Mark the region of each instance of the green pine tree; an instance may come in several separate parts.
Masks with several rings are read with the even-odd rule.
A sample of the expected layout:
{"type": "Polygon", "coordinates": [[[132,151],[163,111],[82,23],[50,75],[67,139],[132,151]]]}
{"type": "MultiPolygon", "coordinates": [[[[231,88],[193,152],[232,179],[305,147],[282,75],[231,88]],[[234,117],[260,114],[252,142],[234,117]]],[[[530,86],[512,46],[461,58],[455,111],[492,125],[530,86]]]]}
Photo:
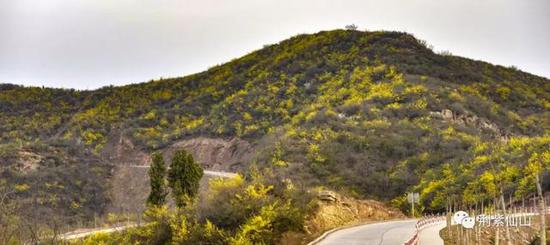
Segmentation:
{"type": "Polygon", "coordinates": [[[168,184],[171,188],[173,197],[177,207],[184,207],[188,199],[195,197],[198,192],[199,186],[199,182],[203,175],[203,170],[194,160],[191,154],[188,153],[184,150],[175,151],[168,173],[168,184]]]}
{"type": "Polygon", "coordinates": [[[166,182],[166,168],[165,163],[163,157],[161,153],[155,153],[151,156],[153,161],[151,167],[148,172],[149,177],[150,181],[151,190],[147,200],[148,205],[160,206],[165,204],[166,200],[167,193],[166,182]]]}

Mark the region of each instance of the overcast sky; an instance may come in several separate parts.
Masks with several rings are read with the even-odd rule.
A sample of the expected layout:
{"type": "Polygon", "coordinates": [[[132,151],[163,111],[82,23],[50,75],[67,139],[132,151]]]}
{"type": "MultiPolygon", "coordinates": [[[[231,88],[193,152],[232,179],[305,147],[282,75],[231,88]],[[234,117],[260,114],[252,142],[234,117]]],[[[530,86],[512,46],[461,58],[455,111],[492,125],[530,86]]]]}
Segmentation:
{"type": "Polygon", "coordinates": [[[448,50],[454,54],[508,66],[512,65],[531,73],[550,78],[550,0],[388,0],[380,1],[358,0],[339,1],[317,0],[85,0],[0,0],[0,83],[7,83],[83,89],[92,89],[111,84],[116,85],[147,81],[161,77],[172,77],[195,73],[258,49],[265,44],[275,43],[300,33],[309,33],[338,28],[354,23],[362,30],[396,30],[409,32],[435,46],[435,50],[448,50]]]}

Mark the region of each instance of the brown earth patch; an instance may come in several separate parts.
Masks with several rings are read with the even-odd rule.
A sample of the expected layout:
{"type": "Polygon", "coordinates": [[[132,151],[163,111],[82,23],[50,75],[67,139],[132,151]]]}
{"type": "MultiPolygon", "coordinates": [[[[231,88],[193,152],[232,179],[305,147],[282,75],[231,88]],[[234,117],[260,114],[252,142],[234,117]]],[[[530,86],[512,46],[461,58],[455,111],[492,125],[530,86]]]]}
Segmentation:
{"type": "Polygon", "coordinates": [[[21,151],[19,152],[18,153],[17,164],[17,168],[22,171],[25,172],[36,170],[40,165],[40,163],[43,158],[41,155],[31,152],[27,151],[21,151]]]}
{"type": "MultiPolygon", "coordinates": [[[[148,173],[147,175],[148,168],[136,167],[137,166],[149,166],[151,162],[150,154],[137,148],[130,140],[120,135],[107,143],[102,154],[104,159],[115,166],[110,180],[111,190],[111,204],[107,211],[115,213],[141,213],[145,208],[145,202],[150,190],[148,173]]],[[[191,153],[199,164],[200,163],[205,170],[236,172],[248,164],[252,157],[253,153],[253,148],[249,143],[243,140],[235,138],[227,140],[224,139],[200,137],[191,139],[179,141],[168,147],[162,150],[167,165],[169,165],[171,157],[177,149],[184,149],[191,153]]],[[[207,183],[206,178],[203,178],[201,185],[207,183]]]]}
{"type": "Polygon", "coordinates": [[[230,139],[210,138],[200,137],[177,142],[165,150],[165,158],[170,159],[175,150],[182,148],[191,153],[196,161],[202,165],[204,169],[212,170],[233,172],[241,169],[249,163],[252,159],[254,150],[251,144],[241,139],[235,138],[230,139]]]}

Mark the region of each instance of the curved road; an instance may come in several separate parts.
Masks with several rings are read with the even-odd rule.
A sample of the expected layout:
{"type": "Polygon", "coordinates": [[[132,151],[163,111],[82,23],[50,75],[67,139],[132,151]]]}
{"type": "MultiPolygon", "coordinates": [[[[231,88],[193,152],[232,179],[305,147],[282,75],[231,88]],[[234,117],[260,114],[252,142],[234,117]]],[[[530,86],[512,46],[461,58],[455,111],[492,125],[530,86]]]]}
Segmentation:
{"type": "MultiPolygon", "coordinates": [[[[233,178],[237,176],[237,173],[227,172],[219,171],[203,170],[203,171],[205,175],[221,177],[228,178],[233,178]]],[[[150,168],[150,165],[127,165],[127,166],[135,168],[150,168]]]]}
{"type": "Polygon", "coordinates": [[[401,245],[411,237],[414,235],[417,219],[413,219],[409,220],[391,221],[380,223],[369,224],[356,226],[336,231],[329,234],[317,243],[315,244],[324,245],[339,245],[343,244],[350,245],[397,245],[397,244],[401,245]]]}
{"type": "MultiPolygon", "coordinates": [[[[83,238],[90,235],[97,233],[109,233],[118,231],[122,231],[129,228],[137,226],[135,223],[130,225],[121,226],[115,227],[102,228],[92,229],[79,229],[59,235],[58,240],[69,240],[83,238]]],[[[204,175],[211,176],[226,178],[232,178],[237,177],[238,173],[225,172],[219,171],[203,170],[204,175]]],[[[136,168],[150,168],[150,165],[123,165],[126,166],[136,168]]]]}
{"type": "Polygon", "coordinates": [[[70,240],[79,239],[98,233],[109,233],[126,230],[126,229],[138,226],[136,224],[132,224],[130,225],[119,226],[107,228],[87,229],[78,230],[59,235],[58,239],[61,240],[70,240]]]}
{"type": "Polygon", "coordinates": [[[444,245],[444,241],[443,240],[439,235],[440,230],[445,228],[446,226],[446,222],[442,221],[434,224],[423,229],[419,231],[419,235],[418,236],[419,240],[419,244],[424,245],[444,245]]]}

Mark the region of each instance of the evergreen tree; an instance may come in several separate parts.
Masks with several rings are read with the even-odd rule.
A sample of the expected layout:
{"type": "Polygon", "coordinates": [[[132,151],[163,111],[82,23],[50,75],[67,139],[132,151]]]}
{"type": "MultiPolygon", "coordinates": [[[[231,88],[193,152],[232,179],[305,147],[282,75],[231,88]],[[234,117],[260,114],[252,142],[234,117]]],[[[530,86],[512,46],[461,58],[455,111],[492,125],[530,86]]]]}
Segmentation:
{"type": "Polygon", "coordinates": [[[177,207],[184,207],[187,199],[195,197],[198,192],[199,186],[199,182],[203,175],[203,170],[194,160],[191,154],[188,153],[184,150],[175,151],[168,173],[168,184],[172,190],[172,194],[177,207]]]}
{"type": "Polygon", "coordinates": [[[166,201],[167,192],[166,183],[166,168],[165,163],[163,157],[161,153],[155,153],[151,156],[153,161],[151,167],[148,172],[149,177],[150,181],[151,190],[147,200],[147,205],[153,205],[157,206],[164,205],[166,201]]]}

